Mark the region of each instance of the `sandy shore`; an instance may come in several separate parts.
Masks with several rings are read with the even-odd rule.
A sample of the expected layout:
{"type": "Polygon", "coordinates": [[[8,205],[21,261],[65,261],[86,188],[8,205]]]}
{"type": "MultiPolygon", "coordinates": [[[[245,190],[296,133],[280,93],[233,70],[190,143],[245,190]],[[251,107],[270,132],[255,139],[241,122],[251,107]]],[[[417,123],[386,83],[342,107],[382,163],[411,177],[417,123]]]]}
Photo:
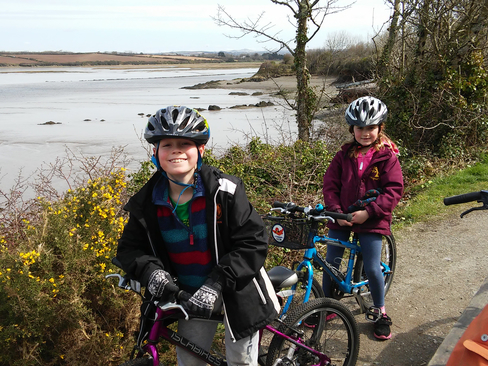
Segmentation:
{"type": "MultiPolygon", "coordinates": [[[[297,83],[295,76],[283,76],[280,77],[257,82],[253,81],[241,81],[243,80],[223,81],[219,81],[219,88],[226,89],[239,89],[254,90],[259,89],[271,92],[280,90],[295,91],[297,83]]],[[[328,78],[320,76],[311,76],[311,86],[320,88],[324,86],[328,89],[335,90],[335,88],[331,85],[335,78],[328,78]]]]}
{"type": "MultiPolygon", "coordinates": [[[[237,79],[230,81],[219,81],[216,88],[223,89],[236,89],[255,90],[259,89],[271,93],[281,90],[292,91],[296,91],[296,76],[281,76],[281,77],[270,79],[263,81],[242,81],[242,79],[237,79]]],[[[180,68],[203,69],[220,69],[259,68],[263,62],[235,62],[233,63],[204,63],[172,64],[152,65],[149,67],[162,68],[180,68]]],[[[336,78],[319,76],[311,76],[310,82],[313,87],[321,88],[326,86],[328,92],[336,93],[336,88],[331,85],[336,78]]],[[[120,66],[112,66],[109,68],[148,68],[148,65],[122,65],[120,66]]]]}

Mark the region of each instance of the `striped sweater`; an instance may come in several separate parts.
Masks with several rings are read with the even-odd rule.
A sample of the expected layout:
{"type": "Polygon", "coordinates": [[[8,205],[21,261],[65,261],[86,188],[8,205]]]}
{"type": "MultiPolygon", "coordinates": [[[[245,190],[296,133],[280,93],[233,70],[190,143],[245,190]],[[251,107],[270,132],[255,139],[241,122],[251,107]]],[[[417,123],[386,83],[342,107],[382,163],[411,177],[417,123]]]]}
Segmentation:
{"type": "Polygon", "coordinates": [[[200,177],[197,178],[197,186],[192,199],[189,203],[188,207],[190,211],[189,221],[186,225],[173,211],[173,207],[170,202],[168,188],[168,182],[165,178],[161,178],[154,187],[153,194],[153,202],[157,207],[157,213],[159,226],[164,243],[169,256],[178,277],[178,284],[181,289],[193,294],[202,286],[215,265],[210,251],[208,247],[207,235],[206,208],[204,192],[204,188],[200,177]]]}

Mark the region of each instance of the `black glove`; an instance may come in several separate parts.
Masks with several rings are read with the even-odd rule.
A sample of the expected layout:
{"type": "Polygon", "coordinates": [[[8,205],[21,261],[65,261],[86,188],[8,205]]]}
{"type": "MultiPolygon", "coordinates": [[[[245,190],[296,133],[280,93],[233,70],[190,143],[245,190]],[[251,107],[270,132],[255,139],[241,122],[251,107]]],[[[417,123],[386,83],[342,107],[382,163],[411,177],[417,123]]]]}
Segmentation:
{"type": "Polygon", "coordinates": [[[151,273],[148,283],[147,288],[150,294],[158,298],[162,298],[174,293],[178,291],[178,287],[174,283],[169,273],[161,269],[157,269],[151,273]]]}
{"type": "MultiPolygon", "coordinates": [[[[221,295],[222,288],[221,284],[210,279],[207,279],[204,285],[197,290],[188,300],[182,299],[181,303],[188,312],[192,315],[200,318],[209,319],[214,309],[215,304],[217,300],[221,295]]],[[[180,295],[180,299],[182,298],[180,295]]]]}

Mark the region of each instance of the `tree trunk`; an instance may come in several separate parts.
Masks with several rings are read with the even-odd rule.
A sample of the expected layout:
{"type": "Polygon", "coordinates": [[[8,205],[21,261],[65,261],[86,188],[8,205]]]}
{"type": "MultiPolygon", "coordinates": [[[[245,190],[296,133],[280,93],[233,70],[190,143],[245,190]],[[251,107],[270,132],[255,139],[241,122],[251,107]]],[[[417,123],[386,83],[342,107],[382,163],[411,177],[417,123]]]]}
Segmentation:
{"type": "Polygon", "coordinates": [[[308,41],[307,30],[307,23],[311,10],[307,0],[301,0],[299,4],[299,10],[296,15],[297,21],[296,45],[294,58],[296,70],[297,88],[296,102],[297,110],[298,138],[303,141],[309,141],[310,137],[310,127],[313,108],[313,91],[309,88],[310,74],[306,62],[306,45],[308,41]]]}
{"type": "Polygon", "coordinates": [[[392,19],[389,28],[389,33],[387,41],[385,47],[384,47],[378,62],[377,72],[379,76],[385,76],[389,69],[388,67],[391,55],[393,51],[398,31],[398,21],[400,14],[400,0],[395,0],[392,19]]]}

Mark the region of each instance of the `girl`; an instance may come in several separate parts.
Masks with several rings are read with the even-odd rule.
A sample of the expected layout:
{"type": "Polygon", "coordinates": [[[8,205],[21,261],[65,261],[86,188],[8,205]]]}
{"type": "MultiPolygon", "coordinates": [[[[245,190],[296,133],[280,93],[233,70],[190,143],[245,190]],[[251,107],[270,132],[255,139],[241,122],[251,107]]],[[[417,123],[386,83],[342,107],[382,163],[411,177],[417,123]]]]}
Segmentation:
{"type": "MultiPolygon", "coordinates": [[[[352,221],[339,220],[335,223],[328,222],[329,237],[348,241],[351,231],[358,233],[363,252],[364,265],[374,303],[373,307],[368,310],[367,318],[374,320],[374,337],[383,340],[391,338],[391,320],[386,313],[384,299],[384,283],[380,263],[382,243],[382,235],[389,235],[393,209],[399,201],[403,192],[403,178],[400,165],[397,157],[398,151],[395,145],[383,131],[387,113],[387,106],[378,99],[370,96],[357,99],[348,106],[345,115],[353,140],[343,146],[333,159],[324,176],[323,192],[324,200],[328,210],[344,213],[352,212],[352,221]]],[[[344,249],[336,246],[328,246],[325,260],[339,268],[344,249]]],[[[331,297],[331,278],[325,274],[323,278],[323,286],[326,296],[331,297]]]]}

